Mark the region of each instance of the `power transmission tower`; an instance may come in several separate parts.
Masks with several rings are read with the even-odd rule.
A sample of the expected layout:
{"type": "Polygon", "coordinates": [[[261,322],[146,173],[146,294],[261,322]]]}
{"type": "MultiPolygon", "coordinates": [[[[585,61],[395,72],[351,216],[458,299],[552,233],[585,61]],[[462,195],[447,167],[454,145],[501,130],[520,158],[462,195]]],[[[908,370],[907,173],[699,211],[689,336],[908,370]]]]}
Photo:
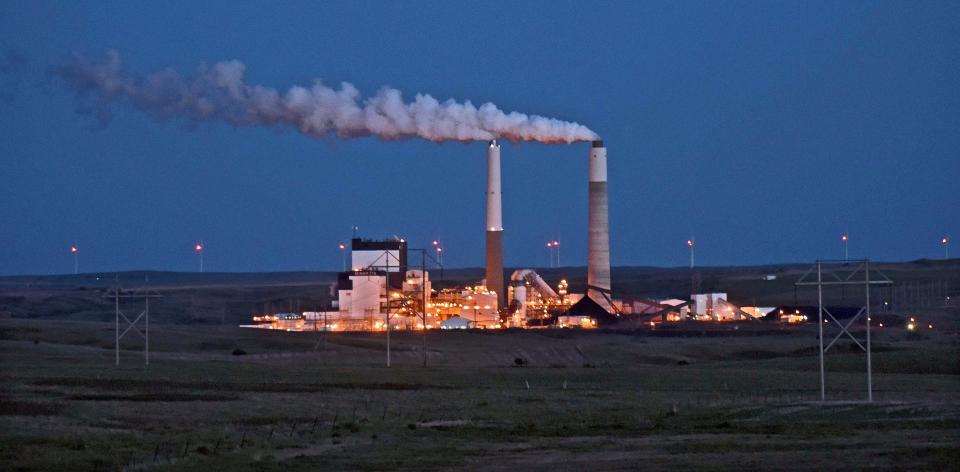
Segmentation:
{"type": "Polygon", "coordinates": [[[132,330],[141,336],[144,340],[144,365],[149,366],[149,332],[150,298],[160,298],[161,296],[148,288],[146,284],[141,288],[133,290],[124,290],[118,281],[102,298],[107,299],[113,299],[115,308],[115,363],[118,367],[120,363],[120,340],[132,330]],[[143,310],[131,321],[121,309],[121,299],[128,300],[143,299],[143,310]],[[124,331],[120,331],[120,323],[121,317],[124,321],[124,331]],[[138,328],[142,319],[143,331],[138,328]]]}
{"type": "Polygon", "coordinates": [[[872,381],[871,332],[871,305],[870,294],[871,286],[893,284],[892,280],[878,270],[874,270],[877,278],[872,278],[869,258],[858,261],[818,261],[800,277],[794,286],[817,286],[818,308],[818,320],[820,391],[820,401],[826,401],[825,388],[825,354],[845,333],[866,355],[867,401],[873,402],[872,381]],[[838,286],[842,288],[852,285],[863,285],[865,295],[864,306],[844,324],[835,317],[824,304],[823,293],[825,287],[838,286]],[[824,313],[840,330],[828,345],[824,346],[824,313]],[[862,315],[865,319],[865,340],[863,344],[848,330],[862,315]],[[825,275],[829,280],[824,280],[825,275]]]}

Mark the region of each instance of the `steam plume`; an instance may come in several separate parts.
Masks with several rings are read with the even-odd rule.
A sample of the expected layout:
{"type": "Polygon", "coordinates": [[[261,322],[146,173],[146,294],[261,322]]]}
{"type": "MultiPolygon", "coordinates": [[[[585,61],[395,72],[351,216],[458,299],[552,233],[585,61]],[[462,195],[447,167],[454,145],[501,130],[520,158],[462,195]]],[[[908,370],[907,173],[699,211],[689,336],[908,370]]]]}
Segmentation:
{"type": "Polygon", "coordinates": [[[81,111],[94,114],[103,124],[110,121],[113,102],[127,100],[135,107],[157,119],[185,119],[193,122],[220,121],[236,126],[291,127],[306,135],[320,137],[333,135],[344,138],[372,135],[384,139],[420,138],[436,142],[487,140],[499,138],[515,141],[536,141],[546,143],[567,143],[597,139],[596,133],[581,124],[515,112],[505,113],[490,102],[475,107],[471,102],[439,101],[428,94],[417,94],[412,102],[405,102],[399,90],[383,87],[373,96],[363,98],[357,88],[344,81],[337,89],[324,85],[318,79],[311,87],[293,86],[284,92],[244,82],[245,64],[235,60],[200,66],[195,76],[185,77],[170,68],[144,76],[133,75],[123,70],[120,55],[115,51],[108,51],[104,60],[90,60],[76,55],[69,62],[52,69],[52,73],[64,81],[87,105],[81,111]]]}

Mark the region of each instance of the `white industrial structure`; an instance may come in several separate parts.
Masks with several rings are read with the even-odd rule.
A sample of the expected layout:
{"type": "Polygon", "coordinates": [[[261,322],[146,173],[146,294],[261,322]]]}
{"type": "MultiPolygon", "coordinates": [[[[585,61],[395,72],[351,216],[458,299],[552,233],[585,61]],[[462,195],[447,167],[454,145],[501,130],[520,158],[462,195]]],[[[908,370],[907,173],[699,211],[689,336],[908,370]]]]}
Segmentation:
{"type": "Polygon", "coordinates": [[[440,324],[440,329],[468,329],[472,327],[473,323],[468,320],[458,316],[454,316],[444,321],[440,324]]]}
{"type": "MultiPolygon", "coordinates": [[[[511,325],[516,326],[524,326],[529,318],[534,317],[527,309],[531,306],[557,304],[561,303],[561,296],[543,280],[541,276],[531,269],[520,269],[513,272],[510,279],[509,293],[513,310],[511,325]]],[[[565,279],[561,285],[565,293],[566,286],[565,279]]]]}
{"type": "Polygon", "coordinates": [[[390,329],[422,329],[424,324],[423,306],[429,306],[432,289],[428,272],[418,269],[408,269],[407,264],[407,244],[403,239],[395,238],[383,241],[374,241],[355,238],[351,242],[351,270],[339,274],[337,285],[337,300],[333,302],[334,310],[319,312],[305,312],[299,328],[306,329],[364,331],[369,330],[386,330],[388,312],[390,329]]]}
{"type": "Polygon", "coordinates": [[[713,317],[715,309],[719,309],[723,301],[727,300],[727,293],[704,293],[702,294],[695,294],[691,295],[691,300],[693,307],[692,313],[695,318],[702,319],[708,319],[713,317]]]}

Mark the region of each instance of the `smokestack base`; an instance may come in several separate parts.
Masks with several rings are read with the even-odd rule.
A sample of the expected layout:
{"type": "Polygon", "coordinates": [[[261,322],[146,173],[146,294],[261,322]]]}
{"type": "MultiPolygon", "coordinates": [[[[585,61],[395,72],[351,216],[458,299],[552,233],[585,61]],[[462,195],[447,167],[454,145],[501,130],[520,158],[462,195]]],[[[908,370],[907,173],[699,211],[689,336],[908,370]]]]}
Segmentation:
{"type": "Polygon", "coordinates": [[[502,247],[503,243],[503,231],[486,231],[486,288],[497,293],[498,308],[503,308],[505,303],[504,288],[503,257],[502,247]]]}

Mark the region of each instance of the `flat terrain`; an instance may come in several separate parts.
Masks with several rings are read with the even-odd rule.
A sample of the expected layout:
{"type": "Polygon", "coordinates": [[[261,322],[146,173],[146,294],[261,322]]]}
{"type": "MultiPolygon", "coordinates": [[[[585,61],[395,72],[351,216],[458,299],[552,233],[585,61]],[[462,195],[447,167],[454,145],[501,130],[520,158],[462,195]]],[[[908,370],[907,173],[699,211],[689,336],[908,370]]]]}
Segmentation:
{"type": "MultiPolygon", "coordinates": [[[[385,334],[293,333],[236,328],[253,314],[320,307],[329,302],[332,273],[198,274],[156,272],[0,277],[0,470],[551,470],[823,470],[827,469],[948,470],[960,469],[960,260],[876,264],[895,284],[872,293],[877,326],[873,332],[874,403],[866,403],[865,355],[844,338],[827,354],[827,403],[820,403],[816,324],[788,327],[773,323],[637,325],[620,332],[569,331],[429,332],[425,341],[418,333],[393,333],[390,346],[392,368],[385,367],[387,346],[385,334]],[[115,366],[113,306],[103,295],[116,282],[131,290],[147,284],[162,297],[151,301],[150,366],[144,367],[143,342],[132,332],[122,340],[121,366],[115,366]],[[909,333],[903,328],[908,317],[918,317],[919,332],[909,333]]],[[[815,293],[792,285],[810,265],[698,269],[614,268],[615,290],[627,296],[685,297],[695,283],[704,291],[725,291],[735,303],[765,305],[815,304],[815,293]]],[[[583,267],[542,270],[550,284],[566,277],[575,291],[584,283],[583,267]]],[[[433,274],[438,287],[477,280],[481,271],[467,269],[433,274]]],[[[863,294],[851,289],[827,294],[828,303],[842,307],[859,303],[863,294]]],[[[143,310],[142,300],[121,305],[129,317],[143,310]]]]}
{"type": "Polygon", "coordinates": [[[874,404],[865,404],[864,356],[843,342],[827,356],[828,403],[820,404],[816,336],[811,325],[775,333],[742,328],[722,336],[703,336],[699,327],[691,327],[687,336],[660,336],[655,330],[627,334],[573,331],[429,332],[424,366],[423,339],[416,333],[396,333],[391,340],[392,368],[385,368],[386,342],[384,334],[287,333],[213,326],[151,325],[151,360],[147,368],[135,338],[125,339],[120,366],[114,366],[113,323],[0,318],[0,469],[6,470],[594,470],[822,470],[826,469],[957,470],[960,456],[960,342],[955,331],[934,330],[911,336],[901,329],[874,332],[874,404]]]}

